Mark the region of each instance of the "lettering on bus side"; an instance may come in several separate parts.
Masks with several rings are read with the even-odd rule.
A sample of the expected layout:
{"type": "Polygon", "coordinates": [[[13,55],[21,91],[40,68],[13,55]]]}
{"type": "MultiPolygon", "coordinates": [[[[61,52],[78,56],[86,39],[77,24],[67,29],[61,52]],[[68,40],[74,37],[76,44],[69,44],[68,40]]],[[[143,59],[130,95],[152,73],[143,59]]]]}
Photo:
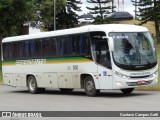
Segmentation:
{"type": "Polygon", "coordinates": [[[73,70],[78,70],[78,65],[73,65],[73,70]]]}
{"type": "Polygon", "coordinates": [[[67,66],[67,70],[71,70],[71,67],[69,66],[67,66]]]}
{"type": "Polygon", "coordinates": [[[141,76],[146,75],[150,75],[150,72],[138,72],[136,73],[130,73],[130,76],[141,76]]]}
{"type": "Polygon", "coordinates": [[[32,65],[41,64],[45,64],[46,63],[46,59],[32,59],[30,60],[16,60],[16,64],[19,65],[32,65]]]}

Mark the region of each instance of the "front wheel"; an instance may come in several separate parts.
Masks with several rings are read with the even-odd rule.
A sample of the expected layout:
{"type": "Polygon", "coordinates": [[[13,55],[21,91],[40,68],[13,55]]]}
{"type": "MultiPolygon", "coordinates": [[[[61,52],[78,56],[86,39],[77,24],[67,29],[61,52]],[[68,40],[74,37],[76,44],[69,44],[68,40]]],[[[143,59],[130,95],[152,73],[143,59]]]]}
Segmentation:
{"type": "Polygon", "coordinates": [[[34,76],[30,76],[28,79],[28,88],[30,93],[34,94],[38,92],[38,89],[36,80],[34,76]]]}
{"type": "Polygon", "coordinates": [[[96,89],[94,81],[92,77],[91,76],[87,76],[85,79],[85,91],[87,96],[95,96],[99,95],[100,92],[101,91],[96,89]]]}
{"type": "Polygon", "coordinates": [[[126,89],[121,89],[121,91],[125,94],[129,94],[133,92],[134,88],[128,88],[126,89]]]}

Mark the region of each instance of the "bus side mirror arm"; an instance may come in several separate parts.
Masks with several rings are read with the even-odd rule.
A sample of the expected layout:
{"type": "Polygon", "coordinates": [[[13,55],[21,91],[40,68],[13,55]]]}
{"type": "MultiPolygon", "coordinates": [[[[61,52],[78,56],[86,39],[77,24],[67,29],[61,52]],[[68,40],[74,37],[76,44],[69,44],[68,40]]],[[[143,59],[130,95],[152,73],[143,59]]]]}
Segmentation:
{"type": "Polygon", "coordinates": [[[108,37],[108,39],[109,51],[112,52],[114,51],[114,42],[112,37],[108,37]]]}

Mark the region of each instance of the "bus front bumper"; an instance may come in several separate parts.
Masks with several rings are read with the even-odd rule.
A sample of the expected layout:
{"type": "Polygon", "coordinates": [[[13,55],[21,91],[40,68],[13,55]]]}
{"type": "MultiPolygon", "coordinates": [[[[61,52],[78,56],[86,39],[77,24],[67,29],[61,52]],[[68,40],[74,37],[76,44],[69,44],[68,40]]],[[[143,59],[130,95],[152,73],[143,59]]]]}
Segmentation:
{"type": "Polygon", "coordinates": [[[158,82],[158,75],[155,76],[151,78],[142,78],[138,79],[140,78],[132,79],[123,79],[123,78],[116,80],[114,85],[113,88],[114,89],[118,89],[131,88],[140,87],[153,86],[157,84],[158,82]]]}

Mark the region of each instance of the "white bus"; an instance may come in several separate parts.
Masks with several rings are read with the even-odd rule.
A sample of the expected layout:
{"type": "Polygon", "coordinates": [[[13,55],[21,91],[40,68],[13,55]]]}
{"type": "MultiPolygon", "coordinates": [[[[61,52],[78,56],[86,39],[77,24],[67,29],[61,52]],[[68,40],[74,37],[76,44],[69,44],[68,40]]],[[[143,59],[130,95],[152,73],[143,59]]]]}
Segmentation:
{"type": "Polygon", "coordinates": [[[71,91],[74,89],[85,89],[85,93],[89,96],[95,96],[99,94],[100,90],[109,89],[120,89],[123,93],[128,94],[130,93],[137,87],[151,86],[156,84],[158,80],[158,68],[155,48],[154,47],[153,40],[150,35],[149,31],[145,28],[140,26],[131,25],[111,24],[106,24],[104,25],[93,25],[85,26],[77,28],[54,31],[22,36],[10,37],[3,39],[2,44],[2,68],[4,84],[11,86],[15,86],[28,87],[30,93],[37,93],[45,90],[45,88],[57,88],[63,91],[71,91]]]}

